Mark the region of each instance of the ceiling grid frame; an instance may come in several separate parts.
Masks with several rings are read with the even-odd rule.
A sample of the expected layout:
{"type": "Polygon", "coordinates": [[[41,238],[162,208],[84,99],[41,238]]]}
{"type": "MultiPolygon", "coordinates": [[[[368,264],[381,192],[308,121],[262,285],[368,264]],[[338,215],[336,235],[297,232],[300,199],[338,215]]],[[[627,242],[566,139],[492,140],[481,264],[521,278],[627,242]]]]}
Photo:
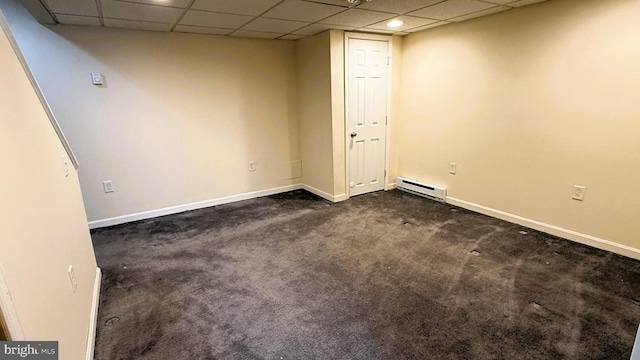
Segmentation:
{"type": "Polygon", "coordinates": [[[91,26],[99,23],[101,27],[110,27],[157,31],[206,34],[218,36],[233,36],[274,39],[295,40],[330,29],[334,29],[402,36],[414,32],[511,10],[520,7],[544,2],[549,0],[361,0],[354,4],[344,0],[247,0],[243,3],[236,0],[95,0],[97,15],[87,7],[86,0],[38,0],[55,24],[91,26]],[[403,24],[395,28],[386,27],[387,21],[401,19],[403,24]],[[214,19],[227,19],[222,24],[214,19]],[[105,5],[108,11],[105,16],[105,5]]]}

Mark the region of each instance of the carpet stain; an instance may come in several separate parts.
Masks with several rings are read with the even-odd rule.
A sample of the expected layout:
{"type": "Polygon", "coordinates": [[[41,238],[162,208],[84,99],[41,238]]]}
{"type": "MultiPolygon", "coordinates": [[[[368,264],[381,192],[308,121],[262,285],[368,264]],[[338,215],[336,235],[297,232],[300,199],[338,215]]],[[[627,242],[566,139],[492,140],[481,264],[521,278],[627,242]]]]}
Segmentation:
{"type": "Polygon", "coordinates": [[[640,316],[640,262],[458,208],[397,191],[371,193],[333,204],[301,190],[91,231],[97,260],[103,271],[95,360],[138,359],[458,359],[629,359],[640,316]]]}
{"type": "Polygon", "coordinates": [[[104,322],[105,327],[106,326],[111,326],[118,322],[119,322],[120,319],[117,317],[113,317],[108,319],[104,322]]]}

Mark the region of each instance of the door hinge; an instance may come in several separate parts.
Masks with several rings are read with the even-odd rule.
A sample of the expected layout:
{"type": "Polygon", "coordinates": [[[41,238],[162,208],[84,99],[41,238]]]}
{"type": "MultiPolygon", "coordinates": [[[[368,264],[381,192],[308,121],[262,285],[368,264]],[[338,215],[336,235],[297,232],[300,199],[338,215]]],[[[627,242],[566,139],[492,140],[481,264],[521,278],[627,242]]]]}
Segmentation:
{"type": "Polygon", "coordinates": [[[384,176],[386,179],[387,174],[387,170],[384,170],[384,176]]]}
{"type": "Polygon", "coordinates": [[[390,63],[390,56],[388,56],[387,59],[387,65],[391,64],[390,63]]]}

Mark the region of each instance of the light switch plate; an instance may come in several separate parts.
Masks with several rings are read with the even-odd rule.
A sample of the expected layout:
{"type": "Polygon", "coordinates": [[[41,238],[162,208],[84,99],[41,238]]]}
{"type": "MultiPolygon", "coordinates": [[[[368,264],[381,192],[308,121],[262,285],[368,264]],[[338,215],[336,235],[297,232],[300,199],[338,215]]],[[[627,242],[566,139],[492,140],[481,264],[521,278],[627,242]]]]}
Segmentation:
{"type": "Polygon", "coordinates": [[[95,85],[103,85],[103,77],[101,73],[97,72],[93,72],[91,73],[92,83],[95,85]]]}

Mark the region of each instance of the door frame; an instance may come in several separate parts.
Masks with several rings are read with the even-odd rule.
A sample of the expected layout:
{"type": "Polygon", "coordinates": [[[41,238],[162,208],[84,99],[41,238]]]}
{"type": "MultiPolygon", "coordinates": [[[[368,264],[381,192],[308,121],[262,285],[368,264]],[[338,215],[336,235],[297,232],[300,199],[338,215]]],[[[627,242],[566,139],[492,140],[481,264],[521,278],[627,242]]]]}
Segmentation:
{"type": "Polygon", "coordinates": [[[388,191],[389,183],[390,141],[391,117],[392,72],[393,62],[393,58],[392,54],[393,46],[393,37],[390,35],[352,32],[345,31],[344,36],[344,84],[345,88],[344,97],[344,117],[345,135],[344,139],[345,159],[345,189],[347,200],[351,195],[351,188],[349,184],[350,175],[349,171],[350,167],[349,145],[351,140],[349,134],[349,121],[347,109],[349,108],[349,69],[350,65],[349,60],[349,40],[354,39],[380,41],[387,42],[388,52],[387,81],[387,92],[386,96],[387,104],[386,110],[385,149],[385,171],[383,189],[388,191]]]}

